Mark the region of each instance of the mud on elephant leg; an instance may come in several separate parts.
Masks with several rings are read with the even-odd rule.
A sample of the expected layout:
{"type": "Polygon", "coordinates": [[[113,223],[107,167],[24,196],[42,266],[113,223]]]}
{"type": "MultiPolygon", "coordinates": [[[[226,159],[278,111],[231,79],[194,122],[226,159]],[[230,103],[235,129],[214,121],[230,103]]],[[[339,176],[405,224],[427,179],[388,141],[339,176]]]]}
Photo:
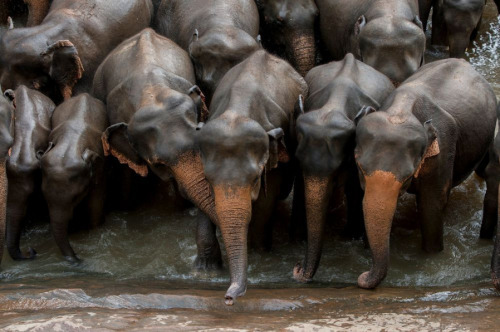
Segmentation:
{"type": "Polygon", "coordinates": [[[27,24],[27,27],[32,27],[40,24],[48,13],[50,6],[50,0],[25,0],[24,1],[28,7],[29,12],[27,24]]]}
{"type": "Polygon", "coordinates": [[[214,270],[222,268],[222,260],[220,248],[218,240],[216,236],[216,226],[207,216],[200,211],[197,220],[196,240],[197,246],[197,256],[195,262],[195,267],[199,270],[214,270]]]}
{"type": "Polygon", "coordinates": [[[32,176],[14,176],[9,175],[10,178],[7,202],[7,214],[6,239],[8,251],[12,259],[16,260],[33,259],[37,253],[30,247],[28,255],[23,255],[20,249],[20,238],[26,216],[26,214],[28,207],[28,200],[34,189],[34,180],[32,176]]]}

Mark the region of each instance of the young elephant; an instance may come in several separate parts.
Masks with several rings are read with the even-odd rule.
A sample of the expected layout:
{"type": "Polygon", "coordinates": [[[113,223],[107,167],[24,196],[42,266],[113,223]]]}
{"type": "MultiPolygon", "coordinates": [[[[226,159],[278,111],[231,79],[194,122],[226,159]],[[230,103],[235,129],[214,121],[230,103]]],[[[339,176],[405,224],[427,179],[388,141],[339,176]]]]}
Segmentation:
{"type": "Polygon", "coordinates": [[[269,50],[288,60],[302,76],[305,76],[310,69],[314,66],[316,57],[316,41],[315,37],[316,21],[319,13],[316,5],[313,0],[255,0],[259,8],[261,20],[261,34],[264,47],[269,50]]]}
{"type": "Polygon", "coordinates": [[[344,188],[347,197],[349,226],[355,230],[363,227],[362,204],[363,193],[360,188],[354,156],[355,137],[357,114],[361,116],[368,107],[378,108],[394,89],[390,79],[369,66],[355,59],[352,54],[348,54],[343,60],[316,67],[308,73],[305,79],[309,87],[309,94],[304,104],[305,113],[298,118],[296,131],[298,143],[296,154],[304,177],[308,240],[306,256],[303,265],[299,264],[294,268],[294,278],[301,282],[311,281],[318,267],[321,255],[324,227],[328,205],[333,192],[344,188]]]}
{"type": "MultiPolygon", "coordinates": [[[[107,103],[107,110],[111,125],[102,137],[106,154],[111,154],[142,176],[146,176],[149,167],[160,178],[167,181],[173,176],[181,192],[213,220],[216,218],[213,199],[204,175],[199,153],[195,145],[195,136],[198,123],[202,116],[203,104],[198,87],[194,86],[195,76],[193,66],[187,53],[172,41],[157,34],[152,29],[146,29],[124,42],[113,51],[100,66],[95,77],[93,90],[96,96],[107,103]],[[129,70],[122,70],[125,65],[129,70]]],[[[208,220],[203,220],[198,230],[208,235],[198,234],[199,254],[197,262],[201,265],[220,265],[220,250],[214,235],[209,235],[214,232],[212,223],[208,220]]]]}
{"type": "Polygon", "coordinates": [[[215,197],[216,218],[227,250],[231,277],[231,284],[226,293],[226,304],[232,305],[237,297],[245,294],[247,279],[247,234],[250,221],[258,228],[257,232],[264,236],[277,199],[288,197],[293,179],[286,164],[292,151],[287,151],[286,147],[290,148],[290,131],[295,102],[301,94],[306,96],[307,86],[303,79],[288,63],[260,50],[241,63],[230,70],[221,81],[214,95],[207,124],[200,130],[199,143],[205,175],[210,184],[215,197]]]}
{"type": "Polygon", "coordinates": [[[10,103],[4,98],[0,96],[0,264],[3,257],[3,253],[5,234],[7,199],[8,181],[6,171],[6,162],[8,158],[9,149],[10,149],[13,143],[13,138],[11,132],[11,121],[13,116],[14,110],[10,103]]]}
{"type": "Polygon", "coordinates": [[[389,77],[393,82],[400,83],[413,74],[423,64],[426,38],[422,28],[422,24],[419,18],[417,1],[413,0],[316,0],[320,13],[320,27],[322,39],[333,60],[342,60],[346,53],[353,53],[356,57],[389,77]]]}
{"type": "Polygon", "coordinates": [[[481,24],[483,12],[485,5],[485,0],[433,0],[432,35],[432,45],[444,45],[449,46],[450,57],[460,58],[464,58],[466,49],[477,34],[481,24]]]}
{"type": "Polygon", "coordinates": [[[158,11],[156,25],[159,33],[171,39],[188,52],[195,66],[196,80],[202,90],[206,96],[208,105],[220,80],[228,70],[243,60],[260,47],[256,40],[259,30],[259,14],[254,0],[163,0],[158,11]]]}
{"type": "Polygon", "coordinates": [[[66,0],[54,0],[47,16],[39,26],[28,28],[11,29],[0,36],[0,85],[5,89],[14,89],[21,84],[39,90],[55,101],[70,99],[71,95],[89,91],[95,71],[107,54],[122,41],[136,33],[150,24],[153,7],[151,0],[84,0],[80,1],[66,0]]]}
{"type": "Polygon", "coordinates": [[[446,59],[425,66],[390,95],[380,110],[362,118],[357,125],[355,156],[359,171],[361,184],[365,191],[363,206],[366,230],[373,258],[373,265],[370,271],[359,276],[358,285],[363,288],[374,288],[383,280],[387,272],[389,261],[389,239],[392,222],[399,195],[406,190],[417,195],[417,208],[420,213],[423,249],[428,252],[437,252],[443,250],[443,213],[451,189],[465,180],[484,158],[493,139],[496,121],[496,96],[487,81],[464,60],[446,59]]]}
{"type": "Polygon", "coordinates": [[[7,219],[6,232],[7,246],[10,256],[16,260],[29,259],[34,258],[35,253],[31,248],[27,257],[22,254],[19,247],[21,231],[28,207],[28,200],[33,193],[36,186],[39,186],[40,170],[40,158],[47,149],[49,144],[49,136],[51,129],[51,119],[55,106],[49,98],[37,91],[28,88],[21,85],[15,92],[11,90],[5,91],[15,106],[15,115],[13,123],[14,131],[14,143],[7,164],[7,172],[9,184],[8,189],[7,219]]]}
{"type": "Polygon", "coordinates": [[[101,141],[101,135],[108,125],[106,110],[104,104],[88,94],[84,93],[70,99],[57,107],[52,118],[52,131],[49,137],[49,148],[41,158],[42,178],[42,191],[48,205],[52,232],[56,242],[65,258],[71,262],[79,262],[68,240],[68,225],[74,215],[75,208],[82,202],[86,203],[90,226],[96,226],[102,222],[104,217],[103,211],[105,195],[104,157],[101,141]]]}

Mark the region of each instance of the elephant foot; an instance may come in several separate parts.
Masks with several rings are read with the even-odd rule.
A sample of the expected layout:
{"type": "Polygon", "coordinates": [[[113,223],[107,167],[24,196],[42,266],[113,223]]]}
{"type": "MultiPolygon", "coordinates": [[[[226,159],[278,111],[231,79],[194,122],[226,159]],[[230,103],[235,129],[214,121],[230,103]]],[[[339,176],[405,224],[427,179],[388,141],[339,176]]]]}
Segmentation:
{"type": "Polygon", "coordinates": [[[80,259],[75,255],[76,256],[66,256],[64,257],[66,261],[67,261],[72,264],[71,265],[75,266],[79,266],[83,261],[80,259]]]}
{"type": "Polygon", "coordinates": [[[21,253],[20,249],[13,250],[9,250],[9,252],[13,260],[19,261],[26,260],[32,260],[36,257],[37,253],[36,250],[30,247],[29,246],[28,251],[25,255],[21,253]]]}
{"type": "Polygon", "coordinates": [[[362,273],[358,278],[358,285],[360,288],[367,289],[373,289],[377,287],[381,282],[384,278],[386,276],[378,277],[380,276],[375,276],[369,271],[362,273]]]}
{"type": "Polygon", "coordinates": [[[304,270],[301,263],[299,262],[294,266],[293,273],[293,278],[297,281],[301,283],[308,283],[312,281],[312,278],[307,278],[304,273],[304,270]]]}
{"type": "Polygon", "coordinates": [[[223,265],[222,260],[220,256],[211,256],[207,257],[197,256],[197,257],[194,263],[196,269],[200,271],[208,271],[221,270],[223,265]]]}
{"type": "Polygon", "coordinates": [[[498,278],[494,272],[491,272],[492,280],[495,287],[499,292],[500,290],[500,278],[498,278]]]}
{"type": "Polygon", "coordinates": [[[236,300],[236,298],[245,295],[246,291],[246,285],[232,284],[231,285],[227,291],[225,297],[225,304],[229,306],[232,306],[236,300]]]}

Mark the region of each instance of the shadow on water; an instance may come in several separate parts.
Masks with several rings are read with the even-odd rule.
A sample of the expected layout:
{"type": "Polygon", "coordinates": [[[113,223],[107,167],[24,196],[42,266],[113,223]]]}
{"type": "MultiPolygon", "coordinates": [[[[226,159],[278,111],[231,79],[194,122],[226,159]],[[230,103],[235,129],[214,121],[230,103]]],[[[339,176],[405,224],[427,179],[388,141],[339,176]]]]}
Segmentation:
{"type": "MultiPolygon", "coordinates": [[[[52,238],[48,224],[35,224],[22,236],[22,247],[32,246],[38,250],[37,259],[27,262],[13,262],[5,252],[0,273],[0,329],[24,332],[35,327],[44,330],[77,330],[85,328],[108,330],[120,329],[135,330],[168,327],[172,329],[232,328],[305,330],[326,328],[367,330],[384,328],[408,330],[466,329],[493,329],[500,321],[498,296],[489,283],[489,266],[493,242],[479,239],[485,183],[473,175],[466,182],[452,191],[445,217],[445,251],[434,255],[424,254],[419,247],[421,239],[414,196],[405,194],[400,200],[391,237],[391,265],[387,278],[376,291],[366,291],[355,288],[358,275],[370,267],[370,253],[361,241],[346,240],[337,235],[343,216],[340,208],[332,214],[339,220],[331,220],[320,266],[314,284],[300,285],[292,280],[292,267],[305,256],[305,243],[288,244],[287,228],[290,200],[281,205],[273,250],[269,253],[249,251],[249,292],[231,308],[223,306],[223,293],[229,281],[227,268],[219,272],[198,272],[193,269],[196,247],[194,236],[197,214],[197,209],[178,210],[168,205],[155,205],[129,212],[114,212],[108,215],[104,225],[94,230],[71,234],[70,241],[83,263],[77,266],[64,262],[52,238]],[[231,320],[224,319],[232,311],[231,320]]],[[[500,22],[493,3],[489,1],[482,28],[475,45],[467,54],[469,60],[489,81],[500,97],[500,22]]],[[[429,46],[426,56],[427,62],[447,57],[446,50],[429,46]]]]}

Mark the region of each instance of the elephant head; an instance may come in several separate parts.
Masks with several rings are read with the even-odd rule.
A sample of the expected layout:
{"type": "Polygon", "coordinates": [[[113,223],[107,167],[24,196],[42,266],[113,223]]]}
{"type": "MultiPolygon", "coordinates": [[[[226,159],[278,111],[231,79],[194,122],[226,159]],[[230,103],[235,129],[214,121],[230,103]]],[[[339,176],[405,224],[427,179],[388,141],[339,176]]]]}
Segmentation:
{"type": "Polygon", "coordinates": [[[203,102],[200,95],[201,91],[195,86],[186,94],[169,89],[152,92],[156,97],[157,103],[148,104],[137,111],[129,123],[118,123],[111,126],[106,130],[102,137],[105,155],[114,155],[121,163],[126,164],[138,174],[145,177],[148,173],[148,167],[159,177],[166,181],[173,177],[176,181],[182,193],[194,203],[214,221],[213,200],[207,183],[205,179],[199,154],[195,148],[195,139],[198,122],[203,115],[203,102]]]}
{"type": "Polygon", "coordinates": [[[361,16],[355,24],[351,41],[351,45],[354,51],[358,51],[359,58],[365,63],[371,66],[387,76],[395,83],[400,83],[417,71],[420,66],[424,64],[424,55],[426,39],[421,22],[418,15],[411,21],[405,19],[385,16],[368,21],[365,16],[361,16]]]}
{"type": "Polygon", "coordinates": [[[6,220],[7,194],[8,184],[6,170],[6,162],[9,154],[9,150],[13,143],[12,130],[11,126],[14,113],[14,107],[4,98],[0,96],[0,264],[3,256],[3,252],[5,235],[6,220]]]}
{"type": "Polygon", "coordinates": [[[439,147],[435,129],[431,123],[427,122],[423,124],[412,115],[394,114],[384,111],[372,113],[374,109],[368,109],[359,122],[356,131],[356,141],[355,156],[358,167],[361,186],[364,190],[363,209],[366,231],[372,253],[373,263],[371,270],[360,275],[358,279],[358,285],[363,288],[374,288],[384,279],[387,273],[389,261],[389,240],[392,223],[399,195],[407,189],[414,178],[418,177],[425,159],[439,154],[439,147]]]}
{"type": "Polygon", "coordinates": [[[300,116],[297,121],[296,131],[298,143],[296,153],[304,178],[306,216],[308,228],[308,243],[306,257],[303,267],[297,266],[294,272],[294,277],[299,281],[305,282],[311,280],[317,269],[321,253],[323,230],[323,226],[325,222],[327,209],[333,187],[339,185],[335,180],[351,157],[354,148],[356,127],[354,122],[347,117],[345,112],[339,112],[320,110],[316,110],[300,116]]]}
{"type": "Polygon", "coordinates": [[[11,29],[0,37],[0,84],[3,89],[10,89],[15,90],[20,84],[39,91],[57,101],[66,100],[71,97],[73,88],[82,77],[84,69],[76,47],[68,40],[60,40],[53,43],[43,40],[37,36],[37,30],[40,26],[30,28],[11,29]]]}
{"type": "Polygon", "coordinates": [[[457,0],[443,0],[443,13],[447,32],[448,42],[450,53],[450,57],[461,58],[465,58],[465,51],[469,45],[473,32],[476,28],[481,20],[482,15],[485,4],[484,0],[461,1],[457,0]]]}
{"type": "Polygon", "coordinates": [[[245,59],[252,53],[260,48],[255,38],[254,38],[246,32],[240,29],[234,28],[229,29],[225,27],[210,29],[203,34],[201,34],[195,29],[189,48],[189,54],[193,61],[196,75],[196,80],[206,95],[208,104],[219,82],[228,71],[237,64],[245,59]]]}
{"type": "Polygon", "coordinates": [[[278,46],[285,48],[286,57],[302,76],[305,76],[310,69],[314,66],[316,53],[315,36],[315,30],[316,20],[319,14],[318,8],[313,0],[256,0],[258,5],[263,19],[264,31],[269,42],[273,47],[278,46]]]}
{"type": "Polygon", "coordinates": [[[247,279],[247,238],[248,228],[252,215],[252,202],[258,198],[261,188],[263,175],[265,168],[270,169],[277,167],[279,161],[284,161],[288,158],[283,141],[283,129],[277,128],[267,131],[258,123],[251,119],[239,116],[232,112],[227,112],[219,117],[207,123],[200,132],[199,144],[205,175],[213,190],[217,217],[228,257],[231,279],[231,284],[225,295],[227,305],[232,305],[237,297],[245,294],[247,279]]]}

